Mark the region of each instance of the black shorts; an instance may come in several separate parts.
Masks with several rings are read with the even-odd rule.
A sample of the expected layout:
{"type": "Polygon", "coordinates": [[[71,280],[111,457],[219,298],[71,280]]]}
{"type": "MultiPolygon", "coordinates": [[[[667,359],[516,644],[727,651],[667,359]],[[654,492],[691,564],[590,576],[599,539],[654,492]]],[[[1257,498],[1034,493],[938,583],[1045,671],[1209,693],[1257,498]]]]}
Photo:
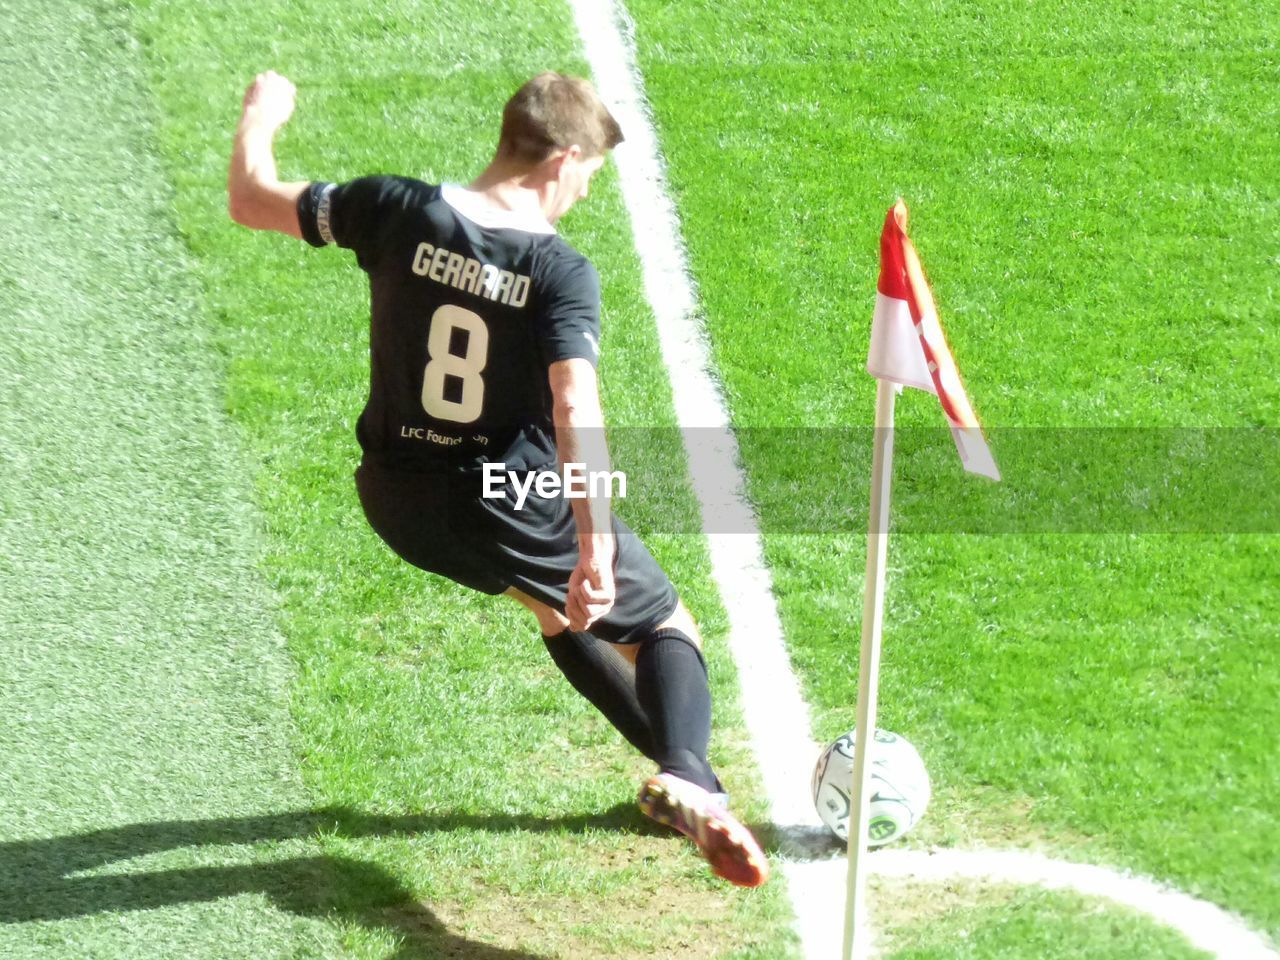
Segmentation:
{"type": "MultiPolygon", "coordinates": [[[[357,489],[368,523],[396,554],[411,564],[487,594],[499,594],[513,587],[564,614],[570,576],[578,561],[576,530],[569,502],[561,497],[542,499],[531,492],[520,511],[509,498],[490,500],[475,498],[473,483],[465,496],[458,493],[448,474],[412,473],[378,468],[366,462],[355,473],[357,489]]],[[[614,516],[616,601],[609,613],[591,626],[591,634],[613,643],[635,643],[674,614],[679,598],[670,580],[635,533],[614,516]]]]}

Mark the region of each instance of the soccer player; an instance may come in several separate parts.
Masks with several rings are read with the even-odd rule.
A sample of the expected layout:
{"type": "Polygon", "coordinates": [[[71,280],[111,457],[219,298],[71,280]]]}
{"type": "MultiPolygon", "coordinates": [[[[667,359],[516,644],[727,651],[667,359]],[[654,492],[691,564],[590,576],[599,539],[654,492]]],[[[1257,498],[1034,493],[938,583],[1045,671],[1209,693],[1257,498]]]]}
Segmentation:
{"type": "Polygon", "coordinates": [[[612,512],[606,494],[572,499],[500,488],[497,498],[485,496],[485,464],[500,464],[519,481],[562,464],[581,464],[592,475],[610,469],[597,383],[600,296],[598,275],[590,262],[558,236],[554,224],[580,200],[623,132],[587,81],[549,72],[530,79],[505,105],[496,155],[471,185],[432,185],[405,177],[371,176],[344,183],[279,181],[274,160],[273,137],[293,113],[296,90],[286,78],[270,71],[257,76],[246,92],[229,170],[229,214],[242,225],[351,249],[371,286],[371,387],[356,429],[363,456],[355,479],[368,523],[395,553],[410,563],[485,593],[509,595],[534,613],[552,658],[572,685],[660,769],[640,788],[639,803],[646,815],[691,837],[718,876],[747,887],[767,879],[768,862],[750,832],[729,812],[722,785],[706,759],[712,707],[698,630],[666,575],[637,537],[612,512]]]}

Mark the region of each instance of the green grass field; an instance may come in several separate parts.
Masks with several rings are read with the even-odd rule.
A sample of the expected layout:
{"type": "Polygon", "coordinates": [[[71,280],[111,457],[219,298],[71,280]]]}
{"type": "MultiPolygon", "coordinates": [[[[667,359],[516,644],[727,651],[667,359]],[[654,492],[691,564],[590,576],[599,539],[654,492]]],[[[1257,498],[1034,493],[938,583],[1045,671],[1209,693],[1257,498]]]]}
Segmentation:
{"type": "MultiPolygon", "coordinates": [[[[862,371],[882,211],[900,194],[914,210],[915,237],[973,398],[992,427],[1082,428],[1276,426],[1276,258],[1280,243],[1274,56],[1275,15],[1238,4],[1219,4],[1212,16],[1188,6],[1075,4],[1057,11],[1012,4],[887,5],[855,22],[813,5],[782,17],[763,3],[661,5],[639,0],[640,50],[722,373],[738,424],[790,429],[870,423],[874,392],[862,371]]],[[[892,541],[881,721],[920,744],[941,794],[913,844],[1031,844],[1149,873],[1240,912],[1274,937],[1280,930],[1280,823],[1272,798],[1280,778],[1274,735],[1280,706],[1280,655],[1273,639],[1280,561],[1274,536],[1140,536],[1123,522],[1077,535],[931,535],[929,498],[916,496],[896,519],[920,533],[892,541]]],[[[766,541],[790,644],[823,737],[851,726],[863,538],[773,535],[766,541]]],[[[750,433],[743,445],[767,531],[793,529],[775,461],[755,454],[750,433]]],[[[913,457],[910,487],[945,502],[967,483],[943,434],[937,458],[913,457]]],[[[854,517],[865,516],[865,468],[849,480],[839,450],[805,459],[810,490],[852,490],[854,517]]],[[[1087,484],[1102,497],[1128,481],[1125,458],[1097,457],[1087,484]]],[[[940,425],[936,400],[910,391],[898,405],[903,426],[940,425]]]]}
{"type": "MultiPolygon", "coordinates": [[[[152,102],[126,25],[70,3],[27,5],[2,3],[0,81],[7,92],[0,119],[11,187],[0,199],[0,246],[4,251],[0,336],[0,542],[3,718],[0,732],[0,955],[6,958],[292,956],[301,943],[326,956],[340,949],[338,931],[320,918],[330,909],[328,866],[340,867],[298,828],[260,837],[254,825],[263,818],[303,823],[310,800],[298,774],[295,734],[286,704],[292,669],[277,622],[270,590],[255,565],[265,545],[248,480],[254,469],[236,430],[222,413],[224,363],[205,319],[202,293],[171,222],[172,197],[150,138],[152,102]]],[[[395,879],[368,869],[367,878],[391,884],[395,879]]]]}
{"type": "MultiPolygon", "coordinates": [[[[379,958],[706,957],[769,960],[797,955],[782,883],[747,893],[713,882],[687,845],[648,826],[630,802],[644,767],[553,671],[526,616],[399,564],[364,527],[350,479],[366,373],[366,285],[348,256],[238,229],[225,217],[224,172],[241,91],[256,70],[276,68],[299,84],[299,112],[278,143],[284,177],[338,179],[374,171],[462,181],[478,171],[495,137],[496,106],[529,74],[548,66],[585,71],[568,11],[558,4],[222,2],[0,2],[11,189],[1,198],[0,407],[4,735],[0,759],[0,958],[379,958]]],[[[867,454],[823,447],[833,429],[870,424],[873,383],[863,372],[882,212],[901,193],[969,389],[1001,452],[1001,428],[1280,427],[1276,274],[1280,261],[1275,12],[1241,5],[1036,8],[1000,2],[881,7],[854,20],[815,4],[637,3],[629,6],[720,375],[741,437],[792,656],[824,739],[852,726],[867,454]],[[832,533],[794,518],[798,497],[828,503],[832,533]]],[[[917,742],[934,777],[935,804],[909,845],[1026,846],[1145,873],[1238,912],[1254,927],[1280,938],[1279,657],[1274,640],[1280,559],[1274,536],[1148,533],[1130,512],[1082,533],[962,533],[931,523],[929,497],[972,496],[945,436],[910,461],[892,559],[881,722],[917,742]]],[[[1093,901],[1039,892],[877,888],[894,959],[1201,957],[1156,925],[1093,901]]],[[[672,494],[633,496],[621,510],[671,572],[708,634],[717,707],[714,753],[751,820],[766,817],[738,713],[723,616],[698,536],[679,447],[669,432],[615,431],[615,462],[674,482],[672,494]]],[[[671,428],[675,419],[612,167],[563,229],[600,267],[605,285],[605,406],[614,425],[671,428]]],[[[1111,453],[1093,463],[1077,494],[1124,485],[1130,469],[1111,453]]],[[[908,393],[898,404],[904,426],[940,424],[934,398],[908,393]]],[[[1055,491],[1006,467],[1005,491],[1039,505],[1055,491]]]]}

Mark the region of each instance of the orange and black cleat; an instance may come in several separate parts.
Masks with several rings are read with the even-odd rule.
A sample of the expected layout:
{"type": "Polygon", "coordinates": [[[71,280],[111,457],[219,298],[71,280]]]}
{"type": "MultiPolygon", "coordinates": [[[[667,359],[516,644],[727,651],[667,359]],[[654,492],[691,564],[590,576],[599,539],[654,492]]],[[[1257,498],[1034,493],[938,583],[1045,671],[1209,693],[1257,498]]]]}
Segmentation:
{"type": "Polygon", "coordinates": [[[716,876],[743,887],[758,887],[767,880],[769,873],[767,858],[749,830],[727,811],[723,795],[714,794],[692,783],[670,774],[662,773],[652,777],[642,786],[638,798],[639,807],[645,815],[657,822],[678,830],[695,843],[716,876]]]}

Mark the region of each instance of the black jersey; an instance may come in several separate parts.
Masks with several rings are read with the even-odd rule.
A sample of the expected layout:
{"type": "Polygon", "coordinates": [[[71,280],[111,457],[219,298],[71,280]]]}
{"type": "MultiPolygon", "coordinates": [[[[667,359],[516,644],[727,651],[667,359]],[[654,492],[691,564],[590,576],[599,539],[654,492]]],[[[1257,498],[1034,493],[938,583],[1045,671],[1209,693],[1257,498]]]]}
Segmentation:
{"type": "Polygon", "coordinates": [[[342,184],[312,183],[298,199],[298,217],[305,240],[318,247],[331,242],[353,250],[372,287],[370,396],[356,428],[366,462],[396,470],[434,470],[446,465],[469,471],[488,461],[508,463],[508,469],[545,469],[556,461],[547,365],[574,357],[598,361],[600,281],[592,264],[559,237],[549,223],[492,208],[476,195],[454,185],[437,186],[402,177],[373,176],[342,184]]]}

